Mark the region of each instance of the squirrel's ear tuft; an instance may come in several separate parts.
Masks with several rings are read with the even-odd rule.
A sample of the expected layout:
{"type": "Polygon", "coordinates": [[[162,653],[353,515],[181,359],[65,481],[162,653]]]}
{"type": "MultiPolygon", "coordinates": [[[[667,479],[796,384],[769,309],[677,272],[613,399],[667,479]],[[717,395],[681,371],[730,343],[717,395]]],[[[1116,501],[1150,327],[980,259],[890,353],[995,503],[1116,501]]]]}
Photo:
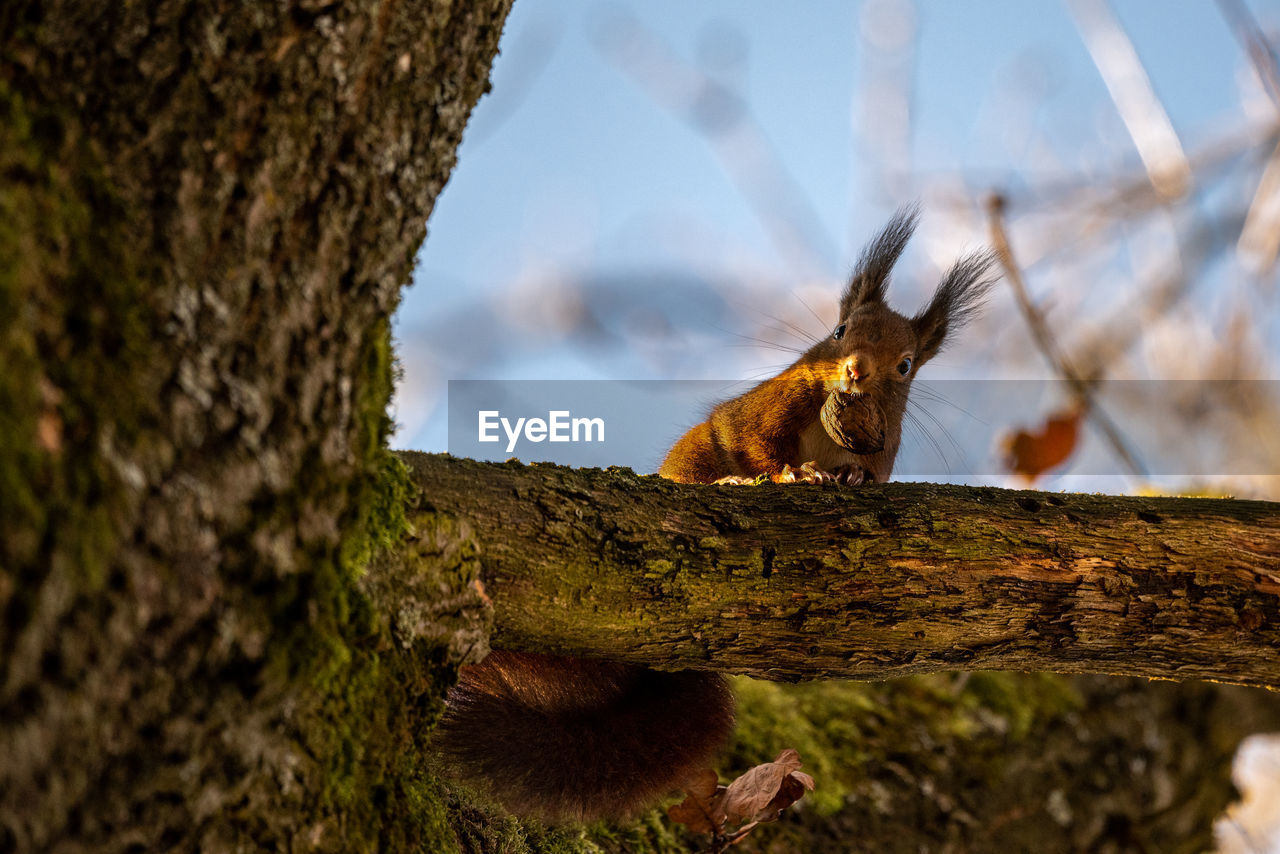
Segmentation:
{"type": "Polygon", "coordinates": [[[969,254],[960,259],[946,275],[926,308],[911,320],[918,341],[917,364],[922,364],[941,350],[951,334],[968,322],[981,308],[986,296],[996,277],[989,274],[996,261],[996,255],[988,250],[969,254]]]}
{"type": "Polygon", "coordinates": [[[841,318],[847,317],[852,310],[860,305],[877,302],[883,302],[890,272],[900,257],[915,228],[919,214],[918,203],[901,207],[883,230],[864,250],[841,300],[840,309],[841,318]]]}

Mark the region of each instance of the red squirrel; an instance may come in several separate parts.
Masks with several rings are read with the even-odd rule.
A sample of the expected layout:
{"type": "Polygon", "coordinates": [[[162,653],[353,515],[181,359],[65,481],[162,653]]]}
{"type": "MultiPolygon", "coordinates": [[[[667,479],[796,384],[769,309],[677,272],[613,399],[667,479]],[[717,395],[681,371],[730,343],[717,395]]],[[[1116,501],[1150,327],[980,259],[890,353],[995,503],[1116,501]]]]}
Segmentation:
{"type": "MultiPolygon", "coordinates": [[[[722,675],[702,671],[660,672],[633,665],[495,650],[480,663],[463,668],[458,685],[450,692],[435,741],[451,772],[484,787],[513,813],[555,821],[618,817],[633,813],[681,786],[694,772],[706,766],[727,739],[733,724],[733,698],[722,675]]],[[[897,313],[884,302],[889,275],[915,228],[916,210],[901,210],[864,251],[841,299],[837,327],[778,375],[715,407],[706,421],[690,429],[667,454],[658,474],[685,483],[748,483],[764,477],[778,483],[883,482],[889,478],[897,451],[909,388],[917,372],[977,310],[991,282],[986,276],[993,260],[989,252],[966,255],[947,273],[925,309],[910,319],[897,313]]]]}

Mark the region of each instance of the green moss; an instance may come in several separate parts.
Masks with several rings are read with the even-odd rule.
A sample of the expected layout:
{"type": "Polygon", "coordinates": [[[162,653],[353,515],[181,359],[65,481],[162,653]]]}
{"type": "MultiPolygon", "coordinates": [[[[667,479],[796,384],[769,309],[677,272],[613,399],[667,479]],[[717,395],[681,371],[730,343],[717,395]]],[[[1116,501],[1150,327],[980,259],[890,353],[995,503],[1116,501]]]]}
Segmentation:
{"type": "Polygon", "coordinates": [[[398,544],[408,525],[406,510],[414,488],[410,472],[399,459],[384,450],[379,450],[373,457],[376,461],[355,504],[356,519],[349,529],[351,533],[343,541],[340,561],[346,573],[353,577],[363,572],[375,552],[398,544]]]}
{"type": "MultiPolygon", "coordinates": [[[[313,818],[339,826],[343,851],[457,851],[442,787],[428,767],[427,735],[442,711],[444,691],[456,680],[456,665],[449,663],[445,649],[420,640],[406,648],[392,634],[388,619],[361,589],[360,580],[372,558],[384,549],[401,548],[411,530],[409,519],[415,488],[407,468],[384,447],[391,424],[386,412],[393,376],[389,324],[382,320],[364,332],[357,402],[359,463],[354,478],[318,463],[303,465],[288,494],[264,496],[253,509],[257,525],[289,531],[311,506],[346,506],[338,544],[315,543],[294,559],[308,571],[259,581],[267,586],[267,621],[275,632],[260,679],[266,692],[296,695],[291,726],[305,751],[320,764],[321,781],[309,795],[313,818]]],[[[471,580],[460,575],[448,584],[462,587],[471,580]]]]}
{"type": "Polygon", "coordinates": [[[1083,701],[1066,678],[1051,674],[1023,674],[1000,672],[976,672],[968,675],[960,700],[961,707],[969,711],[984,710],[999,716],[1009,723],[1009,737],[1018,741],[1028,738],[1036,728],[1067,713],[1083,708],[1083,701]]]}
{"type": "Polygon", "coordinates": [[[521,821],[460,791],[449,792],[449,807],[460,851],[464,854],[488,854],[493,851],[508,854],[598,854],[612,849],[593,840],[591,829],[578,827],[551,828],[534,821],[521,821]]]}
{"type": "Polygon", "coordinates": [[[675,564],[671,561],[667,559],[654,559],[646,561],[644,578],[664,578],[669,576],[675,571],[675,564]]]}
{"type": "Polygon", "coordinates": [[[388,621],[358,588],[357,580],[378,550],[399,546],[410,529],[405,509],[412,504],[413,486],[408,470],[384,446],[391,426],[386,410],[393,382],[389,324],[384,320],[367,332],[358,404],[363,462],[360,475],[351,484],[303,484],[303,495],[338,487],[350,490],[344,536],[335,555],[311,555],[311,590],[299,592],[312,612],[289,645],[284,667],[314,688],[319,704],[300,731],[308,740],[308,750],[325,762],[325,784],[319,796],[321,809],[341,816],[347,850],[456,851],[441,786],[427,767],[427,735],[443,708],[443,694],[456,678],[456,667],[447,662],[444,650],[420,641],[405,649],[391,636],[388,621]]]}
{"type": "Polygon", "coordinates": [[[36,589],[41,577],[51,570],[70,573],[68,580],[86,593],[101,588],[115,547],[122,507],[129,487],[107,461],[101,446],[128,447],[155,411],[155,342],[148,332],[153,311],[151,284],[138,270],[126,213],[101,170],[101,159],[88,141],[67,130],[77,122],[48,108],[35,109],[0,80],[0,366],[0,563],[0,570],[15,575],[15,599],[4,603],[7,628],[20,629],[29,610],[20,598],[36,589]],[[110,354],[110,358],[82,358],[86,354],[110,354]]]}
{"type": "Polygon", "coordinates": [[[701,841],[688,836],[666,818],[665,809],[656,809],[629,821],[613,823],[599,822],[584,826],[549,827],[539,822],[514,818],[495,805],[465,790],[450,790],[449,807],[462,854],[489,854],[494,851],[509,854],[686,854],[703,848],[701,841]]]}
{"type": "Polygon", "coordinates": [[[856,779],[868,757],[865,746],[867,727],[872,725],[871,717],[882,711],[868,684],[848,682],[818,682],[799,685],[786,685],[739,678],[734,680],[734,689],[739,699],[738,722],[734,743],[722,774],[737,774],[756,764],[771,761],[784,748],[795,748],[800,754],[806,771],[819,781],[819,786],[806,799],[812,807],[827,815],[838,810],[852,790],[851,782],[856,779]]]}
{"type": "Polygon", "coordinates": [[[760,829],[754,844],[765,850],[821,850],[847,830],[846,809],[875,797],[878,777],[896,764],[909,764],[913,773],[926,777],[943,772],[959,749],[973,778],[1001,774],[1005,752],[1015,742],[1038,738],[1081,704],[1064,678],[1045,674],[976,673],[904,678],[887,683],[823,682],[787,685],[737,678],[733,683],[739,698],[738,729],[721,769],[723,778],[770,759],[787,746],[797,749],[816,786],[788,822],[760,829]]]}

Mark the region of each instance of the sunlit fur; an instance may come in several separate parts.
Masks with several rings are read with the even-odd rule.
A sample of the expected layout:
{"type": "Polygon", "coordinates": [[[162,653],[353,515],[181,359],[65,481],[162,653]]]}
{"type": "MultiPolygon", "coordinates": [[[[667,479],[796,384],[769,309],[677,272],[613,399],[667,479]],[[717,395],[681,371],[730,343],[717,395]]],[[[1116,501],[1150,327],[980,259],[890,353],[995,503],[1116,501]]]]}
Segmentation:
{"type": "Polygon", "coordinates": [[[926,308],[910,319],[891,309],[885,300],[890,272],[915,227],[915,208],[901,210],[867,247],[841,299],[842,337],[827,336],[801,355],[795,363],[740,396],[715,406],[706,421],[688,431],[667,454],[659,473],[676,481],[708,483],[730,476],[778,475],[787,466],[796,468],[807,462],[828,473],[857,465],[876,481],[885,482],[891,474],[899,445],[911,382],[919,369],[941,350],[951,334],[974,314],[990,285],[987,275],[994,261],[990,253],[975,253],[962,258],[943,279],[926,308]],[[820,411],[829,393],[835,389],[872,396],[884,412],[886,432],[883,450],[871,455],[856,455],[835,444],[820,424],[820,411]],[[905,376],[896,369],[904,358],[913,360],[905,376]]]}

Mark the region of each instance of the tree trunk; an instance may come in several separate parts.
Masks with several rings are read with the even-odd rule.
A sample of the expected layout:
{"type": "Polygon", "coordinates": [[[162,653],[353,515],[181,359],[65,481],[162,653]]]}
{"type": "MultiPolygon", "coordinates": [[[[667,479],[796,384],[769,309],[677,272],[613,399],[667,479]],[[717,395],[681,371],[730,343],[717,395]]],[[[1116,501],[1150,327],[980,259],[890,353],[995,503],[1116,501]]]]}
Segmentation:
{"type": "Polygon", "coordinates": [[[596,471],[481,463],[442,456],[402,453],[435,505],[465,517],[485,549],[483,579],[495,607],[494,643],[507,648],[633,661],[672,668],[707,668],[778,680],[830,677],[880,678],[941,670],[1007,670],[1136,675],[1164,679],[1204,679],[1280,689],[1280,505],[1253,501],[1075,495],[918,484],[869,485],[857,488],[786,485],[699,488],[618,470],[596,471]]]}
{"type": "Polygon", "coordinates": [[[384,447],[391,380],[389,321],[472,107],[483,91],[510,0],[227,3],[210,0],[87,3],[76,0],[5,0],[0,12],[0,660],[0,850],[326,849],[343,851],[452,846],[416,748],[439,705],[432,648],[393,646],[353,582],[376,531],[396,532],[384,447]]]}

